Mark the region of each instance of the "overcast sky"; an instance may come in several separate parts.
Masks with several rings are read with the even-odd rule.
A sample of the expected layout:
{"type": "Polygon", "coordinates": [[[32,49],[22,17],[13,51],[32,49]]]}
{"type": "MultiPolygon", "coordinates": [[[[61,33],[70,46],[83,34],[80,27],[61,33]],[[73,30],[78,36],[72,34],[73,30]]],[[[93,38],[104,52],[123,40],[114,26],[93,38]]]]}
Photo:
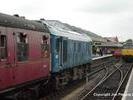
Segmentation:
{"type": "Polygon", "coordinates": [[[71,24],[93,32],[98,34],[99,35],[107,37],[108,36],[118,36],[119,39],[123,41],[127,39],[132,38],[133,40],[133,0],[2,0],[0,4],[0,12],[12,15],[15,14],[19,14],[20,16],[24,16],[29,19],[38,19],[42,18],[52,20],[59,20],[63,22],[71,24]]]}

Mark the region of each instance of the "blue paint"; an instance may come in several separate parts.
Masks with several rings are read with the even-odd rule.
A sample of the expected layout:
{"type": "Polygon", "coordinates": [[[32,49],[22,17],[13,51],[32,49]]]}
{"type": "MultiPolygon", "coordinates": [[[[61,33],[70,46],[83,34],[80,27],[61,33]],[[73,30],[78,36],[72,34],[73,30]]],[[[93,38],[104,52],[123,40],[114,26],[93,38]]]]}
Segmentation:
{"type": "MultiPolygon", "coordinates": [[[[85,42],[81,41],[71,40],[65,37],[55,35],[59,33],[54,33],[53,29],[51,32],[51,47],[52,63],[52,73],[54,73],[67,69],[81,65],[88,63],[91,63],[92,59],[92,48],[91,41],[85,42]],[[61,42],[63,46],[64,44],[63,40],[64,41],[68,42],[67,43],[67,47],[65,47],[67,50],[67,58],[66,62],[63,62],[63,56],[65,55],[60,56],[59,51],[58,53],[57,48],[61,48],[56,46],[60,46],[56,44],[58,43],[57,42],[59,38],[60,40],[60,44],[61,42]]],[[[63,47],[62,45],[62,52],[64,48],[63,47]]]]}

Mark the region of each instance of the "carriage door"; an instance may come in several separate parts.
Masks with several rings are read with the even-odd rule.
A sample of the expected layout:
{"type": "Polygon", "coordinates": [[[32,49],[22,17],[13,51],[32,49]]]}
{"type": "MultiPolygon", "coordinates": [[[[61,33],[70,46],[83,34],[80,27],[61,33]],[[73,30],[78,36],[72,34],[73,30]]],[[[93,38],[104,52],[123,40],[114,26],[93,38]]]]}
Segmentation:
{"type": "Polygon", "coordinates": [[[14,82],[15,84],[19,84],[24,82],[28,80],[31,73],[29,70],[30,69],[28,65],[29,61],[28,63],[28,49],[29,51],[28,46],[28,37],[27,33],[23,32],[14,32],[14,36],[15,52],[16,56],[15,57],[15,67],[13,68],[14,74],[14,82]]]}
{"type": "Polygon", "coordinates": [[[12,41],[13,39],[12,34],[7,34],[6,28],[1,28],[0,26],[0,90],[11,86],[13,85],[13,81],[12,68],[14,60],[13,51],[13,41],[12,41]]]}

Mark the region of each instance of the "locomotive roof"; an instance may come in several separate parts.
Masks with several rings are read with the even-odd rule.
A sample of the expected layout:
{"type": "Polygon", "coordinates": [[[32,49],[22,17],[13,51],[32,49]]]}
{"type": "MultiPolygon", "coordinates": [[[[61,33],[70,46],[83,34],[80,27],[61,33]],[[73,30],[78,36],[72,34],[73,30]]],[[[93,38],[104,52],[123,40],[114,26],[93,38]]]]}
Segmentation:
{"type": "Polygon", "coordinates": [[[58,29],[55,27],[49,24],[45,21],[42,22],[45,23],[47,26],[48,24],[49,29],[51,33],[52,34],[58,36],[66,37],[67,38],[73,40],[81,41],[90,42],[92,41],[90,37],[89,36],[85,34],[81,34],[76,32],[66,30],[59,28],[58,29]]]}
{"type": "Polygon", "coordinates": [[[43,25],[40,23],[33,21],[29,20],[19,17],[8,15],[0,13],[0,26],[9,27],[13,28],[17,28],[31,30],[43,32],[49,32],[49,31],[46,25],[45,24],[43,25]]]}

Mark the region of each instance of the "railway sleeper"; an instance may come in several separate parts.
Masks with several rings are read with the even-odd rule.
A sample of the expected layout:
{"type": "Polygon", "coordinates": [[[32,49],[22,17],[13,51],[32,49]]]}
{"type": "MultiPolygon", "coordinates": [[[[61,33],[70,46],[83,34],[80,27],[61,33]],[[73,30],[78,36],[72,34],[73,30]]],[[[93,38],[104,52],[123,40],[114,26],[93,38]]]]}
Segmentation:
{"type": "Polygon", "coordinates": [[[32,88],[33,89],[29,88],[28,89],[24,89],[20,91],[13,94],[9,95],[4,98],[7,100],[37,100],[38,97],[36,92],[38,92],[32,88]]]}
{"type": "Polygon", "coordinates": [[[43,87],[45,91],[46,89],[45,90],[46,84],[44,83],[47,83],[48,80],[46,79],[45,81],[43,80],[39,80],[36,82],[24,84],[21,86],[16,86],[16,88],[13,88],[15,89],[9,91],[5,93],[2,93],[0,96],[0,100],[39,100],[37,99],[40,95],[40,91],[43,87]]]}

